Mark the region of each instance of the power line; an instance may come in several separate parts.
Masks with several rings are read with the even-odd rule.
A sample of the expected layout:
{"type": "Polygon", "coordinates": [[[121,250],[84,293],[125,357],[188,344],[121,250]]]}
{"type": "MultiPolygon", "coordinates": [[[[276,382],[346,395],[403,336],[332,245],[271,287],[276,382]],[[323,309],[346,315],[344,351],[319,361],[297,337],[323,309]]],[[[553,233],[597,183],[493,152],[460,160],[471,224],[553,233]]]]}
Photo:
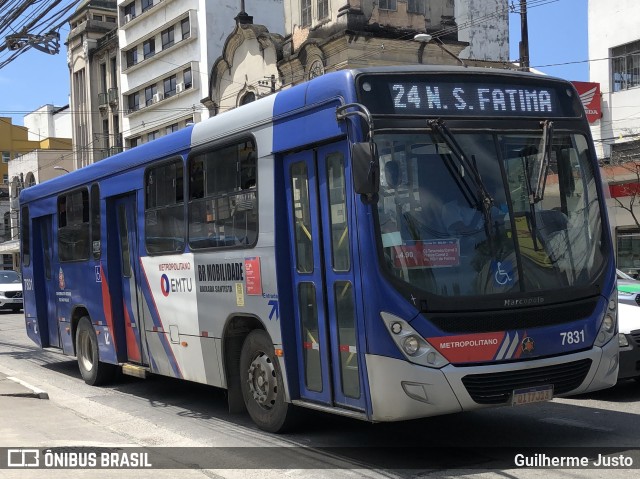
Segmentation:
{"type": "Polygon", "coordinates": [[[0,69],[7,65],[33,47],[45,52],[54,54],[59,52],[59,29],[68,22],[68,14],[81,0],[72,0],[64,5],[63,0],[8,0],[1,4],[0,17],[0,38],[6,37],[6,41],[0,43],[0,53],[8,49],[11,53],[3,55],[0,65],[0,69]]]}

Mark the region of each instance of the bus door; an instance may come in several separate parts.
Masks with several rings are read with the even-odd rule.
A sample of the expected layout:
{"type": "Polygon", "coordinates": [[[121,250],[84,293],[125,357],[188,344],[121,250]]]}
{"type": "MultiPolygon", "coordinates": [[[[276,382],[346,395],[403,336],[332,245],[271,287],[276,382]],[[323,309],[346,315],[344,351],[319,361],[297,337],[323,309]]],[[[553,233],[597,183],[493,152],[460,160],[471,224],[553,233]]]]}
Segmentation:
{"type": "MultiPolygon", "coordinates": [[[[42,290],[36,287],[36,291],[39,297],[37,304],[38,317],[41,318],[43,313],[46,314],[46,319],[48,327],[48,346],[56,348],[61,348],[59,325],[56,298],[56,292],[59,288],[58,283],[58,275],[53,273],[52,263],[53,257],[52,215],[33,219],[33,223],[34,231],[33,235],[34,239],[34,248],[38,249],[38,255],[42,254],[41,261],[35,261],[36,256],[34,254],[33,268],[34,266],[34,281],[37,286],[42,285],[42,290]]],[[[43,344],[47,344],[47,338],[42,338],[43,344]]]]}
{"type": "Polygon", "coordinates": [[[118,247],[122,293],[122,302],[121,309],[114,304],[114,311],[121,311],[124,321],[127,352],[127,358],[129,362],[147,365],[146,343],[142,302],[142,293],[138,285],[141,278],[140,273],[140,266],[136,214],[136,197],[135,192],[116,199],[114,204],[115,208],[111,210],[116,216],[114,223],[117,227],[118,247]]]}
{"type": "Polygon", "coordinates": [[[358,341],[354,287],[354,264],[351,237],[354,233],[349,226],[350,183],[345,179],[345,164],[348,158],[348,143],[342,142],[312,150],[292,154],[285,159],[285,175],[288,200],[294,300],[299,371],[300,394],[302,398],[334,406],[343,406],[364,411],[365,405],[361,367],[358,351],[358,341]]]}

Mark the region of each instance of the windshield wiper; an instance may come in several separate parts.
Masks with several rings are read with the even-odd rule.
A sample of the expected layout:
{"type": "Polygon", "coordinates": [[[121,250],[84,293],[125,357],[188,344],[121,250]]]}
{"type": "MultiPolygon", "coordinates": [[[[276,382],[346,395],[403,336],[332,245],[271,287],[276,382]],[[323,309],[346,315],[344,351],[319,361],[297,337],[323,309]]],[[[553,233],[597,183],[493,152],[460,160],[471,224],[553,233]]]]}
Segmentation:
{"type": "Polygon", "coordinates": [[[494,203],[493,199],[490,195],[485,186],[475,162],[475,158],[471,161],[460,146],[455,137],[450,131],[442,119],[427,120],[432,130],[438,133],[459,163],[461,169],[457,171],[459,177],[469,192],[472,190],[464,177],[464,171],[465,169],[471,172],[476,188],[476,209],[481,210],[484,220],[484,227],[490,251],[495,254],[494,242],[491,227],[491,209],[494,203]]]}
{"type": "Polygon", "coordinates": [[[446,144],[454,156],[458,161],[462,169],[458,171],[459,176],[463,182],[468,191],[471,192],[471,188],[464,177],[464,169],[471,172],[476,189],[477,207],[482,210],[488,213],[494,201],[488,192],[484,184],[479,171],[474,162],[470,161],[459,144],[442,119],[427,120],[432,130],[436,131],[446,144]]]}
{"type": "MultiPolygon", "coordinates": [[[[542,141],[541,147],[542,155],[537,173],[536,181],[534,186],[531,181],[531,175],[529,172],[529,157],[538,155],[534,147],[526,147],[521,153],[521,157],[523,161],[523,168],[529,201],[530,214],[531,218],[531,228],[534,250],[538,251],[537,232],[537,221],[535,208],[535,204],[543,200],[546,181],[551,156],[553,139],[553,121],[546,120],[540,123],[543,128],[542,141]]],[[[533,174],[533,167],[531,171],[533,174]]]]}
{"type": "Polygon", "coordinates": [[[553,134],[553,122],[549,120],[544,120],[541,124],[543,128],[542,151],[542,158],[536,181],[535,188],[532,193],[534,195],[530,198],[530,202],[534,204],[543,200],[547,176],[552,152],[553,134]]]}
{"type": "Polygon", "coordinates": [[[490,230],[491,216],[490,212],[494,202],[485,186],[475,162],[470,160],[442,119],[427,120],[429,125],[433,131],[437,132],[444,141],[459,164],[461,169],[454,169],[457,173],[460,180],[465,187],[468,193],[472,193],[472,189],[464,176],[464,170],[472,172],[472,178],[476,188],[475,199],[476,197],[476,209],[480,210],[483,214],[485,227],[487,237],[491,242],[491,234],[490,230]]]}

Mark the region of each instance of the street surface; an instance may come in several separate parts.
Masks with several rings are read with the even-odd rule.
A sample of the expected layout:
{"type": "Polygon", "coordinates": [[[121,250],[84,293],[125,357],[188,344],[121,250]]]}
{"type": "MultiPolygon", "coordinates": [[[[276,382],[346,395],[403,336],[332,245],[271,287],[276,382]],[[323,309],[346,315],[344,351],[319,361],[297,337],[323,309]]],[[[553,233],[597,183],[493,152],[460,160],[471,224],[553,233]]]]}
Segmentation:
{"type": "MultiPolygon", "coordinates": [[[[541,451],[533,448],[568,448],[571,455],[582,454],[595,459],[599,451],[611,455],[623,454],[634,458],[634,469],[640,468],[640,384],[633,381],[624,382],[611,389],[571,399],[556,399],[550,402],[513,408],[509,407],[389,424],[373,424],[312,412],[305,413],[300,431],[285,435],[271,435],[258,430],[246,415],[228,414],[224,391],[206,386],[154,376],[145,380],[123,376],[115,384],[98,388],[84,385],[74,358],[39,349],[25,336],[23,315],[0,312],[0,373],[18,378],[47,392],[50,405],[55,405],[62,414],[50,419],[51,435],[29,444],[15,444],[16,434],[2,428],[19,423],[7,401],[47,401],[21,398],[0,398],[0,447],[116,446],[169,447],[223,447],[225,469],[185,469],[173,471],[173,476],[192,477],[444,477],[505,478],[594,477],[623,478],[635,472],[623,469],[541,469],[505,467],[504,459],[519,453],[529,456],[541,451]],[[89,444],[83,435],[55,438],[56,422],[68,417],[104,432],[104,437],[97,437],[89,444]],[[278,446],[276,455],[265,455],[265,448],[278,446]],[[430,461],[421,461],[426,453],[430,461]]],[[[18,471],[0,470],[0,478],[49,477],[165,477],[169,471],[60,470],[18,471]]],[[[189,458],[173,458],[182,464],[191,464],[189,458]]]]}

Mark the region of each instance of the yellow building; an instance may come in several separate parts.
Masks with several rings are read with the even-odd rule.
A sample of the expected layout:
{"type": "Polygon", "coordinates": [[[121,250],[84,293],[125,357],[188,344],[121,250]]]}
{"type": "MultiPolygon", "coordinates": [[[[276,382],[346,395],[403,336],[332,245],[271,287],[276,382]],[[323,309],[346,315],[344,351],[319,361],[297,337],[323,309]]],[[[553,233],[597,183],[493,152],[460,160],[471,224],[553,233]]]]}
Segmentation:
{"type": "Polygon", "coordinates": [[[15,157],[42,147],[41,142],[28,140],[28,128],[12,124],[12,119],[7,117],[0,117],[0,152],[2,156],[2,162],[0,165],[0,172],[2,175],[4,188],[8,188],[9,179],[8,176],[8,163],[15,157]]]}
{"type": "MultiPolygon", "coordinates": [[[[2,159],[0,170],[3,180],[0,184],[0,269],[17,269],[19,245],[17,240],[18,232],[17,217],[18,219],[17,194],[19,188],[14,188],[14,197],[10,198],[10,191],[9,162],[15,160],[19,157],[28,157],[32,152],[45,151],[58,153],[72,150],[72,140],[68,138],[45,138],[39,141],[28,140],[28,128],[12,124],[12,119],[7,117],[0,117],[0,152],[2,159]]],[[[23,173],[14,171],[12,175],[17,178],[35,177],[34,174],[39,172],[30,170],[23,173]]],[[[14,186],[24,187],[20,179],[19,184],[14,186]]],[[[17,164],[24,163],[21,158],[17,164]]],[[[40,169],[36,161],[35,168],[40,169]]],[[[16,163],[12,163],[12,171],[16,163]]]]}

